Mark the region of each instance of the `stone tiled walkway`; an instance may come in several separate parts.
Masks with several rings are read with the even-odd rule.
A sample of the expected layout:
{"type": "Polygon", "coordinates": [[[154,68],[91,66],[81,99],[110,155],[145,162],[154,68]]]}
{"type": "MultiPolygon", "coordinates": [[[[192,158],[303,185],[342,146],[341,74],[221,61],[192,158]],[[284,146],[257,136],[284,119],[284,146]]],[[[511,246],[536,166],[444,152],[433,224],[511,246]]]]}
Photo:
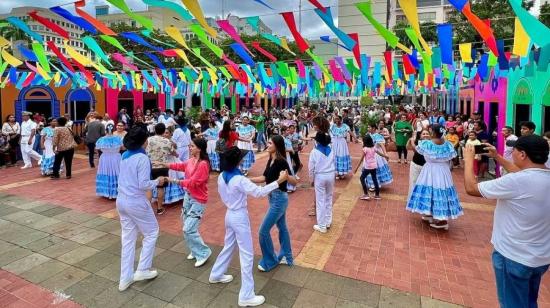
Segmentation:
{"type": "MultiPolygon", "coordinates": [[[[494,202],[465,195],[461,169],[452,172],[466,215],[451,223],[450,231],[435,231],[419,221],[419,217],[404,210],[408,186],[408,166],[391,163],[395,182],[382,191],[383,201],[357,202],[361,191],[357,175],[336,183],[334,214],[334,223],[329,233],[322,235],[311,231],[315,219],[306,215],[313,202],[313,190],[307,185],[305,172],[301,172],[302,187],[291,195],[287,218],[297,265],[291,269],[283,266],[269,274],[256,273],[256,290],[268,297],[268,304],[278,307],[370,307],[451,307],[446,302],[475,307],[495,307],[497,303],[490,257],[491,250],[490,239],[494,202]]],[[[86,157],[77,157],[73,179],[54,181],[37,176],[38,169],[23,170],[14,169],[0,170],[0,192],[11,195],[0,199],[0,266],[22,278],[57,293],[70,295],[72,300],[85,306],[137,306],[154,307],[166,304],[187,307],[226,307],[236,304],[236,294],[239,284],[238,280],[222,288],[206,284],[211,261],[205,268],[196,270],[184,257],[186,252],[181,239],[180,204],[170,206],[165,215],[158,217],[163,234],[159,240],[155,265],[163,274],[149,285],[136,284],[129,292],[119,294],[116,287],[119,268],[120,232],[114,202],[95,197],[94,170],[88,168],[86,157]]],[[[201,227],[201,233],[208,244],[218,248],[223,244],[225,209],[218,198],[214,174],[209,183],[210,199],[201,227]]],[[[267,200],[261,199],[249,201],[252,229],[257,231],[267,208],[267,200]]],[[[541,307],[550,307],[550,278],[544,277],[538,302],[541,307]]],[[[260,155],[250,174],[260,174],[266,162],[265,155],[260,155]]],[[[360,147],[351,144],[354,170],[359,166],[360,147]]],[[[257,232],[253,232],[256,256],[260,254],[257,232]]],[[[307,149],[301,160],[307,165],[307,149]]],[[[238,277],[238,261],[232,271],[238,277]]]]}
{"type": "MultiPolygon", "coordinates": [[[[213,261],[200,269],[193,268],[193,262],[185,260],[187,252],[179,236],[162,233],[158,241],[154,265],[161,273],[159,277],[149,282],[136,283],[126,292],[118,292],[120,242],[118,222],[104,217],[15,196],[2,195],[0,203],[0,292],[0,307],[76,307],[75,302],[87,307],[235,307],[240,283],[237,256],[233,261],[230,271],[237,279],[228,285],[212,285],[207,282],[213,261]]],[[[256,290],[268,298],[264,307],[439,307],[451,305],[429,298],[300,266],[289,267],[283,266],[269,273],[255,272],[256,290]]],[[[219,253],[220,247],[214,246],[214,254],[219,253]]]]}

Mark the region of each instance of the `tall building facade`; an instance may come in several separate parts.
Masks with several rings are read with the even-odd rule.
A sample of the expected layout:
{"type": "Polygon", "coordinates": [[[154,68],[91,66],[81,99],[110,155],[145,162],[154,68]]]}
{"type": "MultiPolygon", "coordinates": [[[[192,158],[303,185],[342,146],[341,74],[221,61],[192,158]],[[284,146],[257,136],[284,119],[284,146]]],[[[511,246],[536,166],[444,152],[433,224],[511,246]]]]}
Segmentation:
{"type": "MultiPolygon", "coordinates": [[[[386,42],[368,21],[360,11],[356,8],[355,3],[364,2],[364,0],[339,0],[338,7],[338,27],[346,33],[358,33],[361,52],[372,57],[374,61],[383,61],[383,53],[386,49],[386,42]]],[[[395,10],[396,0],[371,0],[374,18],[382,24],[391,28],[395,25],[395,10]]],[[[340,47],[338,49],[338,55],[346,58],[353,57],[352,52],[340,47]]]]}
{"type": "MultiPolygon", "coordinates": [[[[417,0],[418,19],[420,23],[428,22],[443,23],[448,20],[448,15],[453,11],[453,7],[449,4],[447,0],[417,0]]],[[[396,23],[403,22],[408,22],[401,8],[397,4],[396,17],[396,23]]]]}
{"type": "MultiPolygon", "coordinates": [[[[64,46],[64,38],[48,28],[31,18],[27,13],[35,11],[41,16],[54,23],[69,33],[70,39],[68,45],[84,56],[91,57],[90,53],[85,48],[85,44],[81,41],[81,37],[84,32],[81,28],[66,20],[62,17],[50,11],[50,10],[39,7],[26,6],[13,8],[9,14],[0,14],[0,19],[4,19],[11,16],[17,17],[26,23],[30,29],[40,35],[43,39],[46,52],[49,56],[55,56],[55,55],[46,44],[47,41],[53,41],[62,53],[67,57],[69,57],[64,46]]],[[[18,49],[19,48],[14,48],[14,55],[20,58],[22,57],[18,49]]],[[[32,39],[28,37],[30,41],[32,39]]]]}

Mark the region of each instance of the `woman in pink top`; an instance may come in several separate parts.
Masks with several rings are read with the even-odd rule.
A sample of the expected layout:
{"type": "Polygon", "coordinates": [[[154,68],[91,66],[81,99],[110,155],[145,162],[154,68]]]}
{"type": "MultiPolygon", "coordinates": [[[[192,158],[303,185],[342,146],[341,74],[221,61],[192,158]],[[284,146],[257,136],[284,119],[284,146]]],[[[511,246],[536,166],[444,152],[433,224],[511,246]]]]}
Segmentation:
{"type": "Polygon", "coordinates": [[[388,159],[389,157],[384,153],[377,151],[374,146],[374,141],[370,135],[366,135],[363,139],[363,143],[364,161],[362,173],[360,178],[364,193],[364,195],[359,199],[364,200],[370,200],[368,186],[366,180],[368,175],[370,174],[373,181],[374,186],[375,190],[374,200],[380,200],[380,188],[376,174],[377,164],[376,158],[376,154],[377,154],[388,159]]]}
{"type": "Polygon", "coordinates": [[[183,234],[189,249],[191,253],[187,257],[188,260],[196,259],[195,267],[199,267],[205,264],[212,252],[210,248],[203,241],[199,233],[200,220],[204,213],[206,203],[208,199],[208,190],[207,186],[210,172],[209,161],[207,150],[207,141],[202,138],[194,138],[189,146],[191,158],[185,162],[168,164],[167,167],[173,170],[185,172],[185,180],[173,179],[169,179],[170,182],[179,184],[187,191],[184,200],[182,214],[183,234]]]}

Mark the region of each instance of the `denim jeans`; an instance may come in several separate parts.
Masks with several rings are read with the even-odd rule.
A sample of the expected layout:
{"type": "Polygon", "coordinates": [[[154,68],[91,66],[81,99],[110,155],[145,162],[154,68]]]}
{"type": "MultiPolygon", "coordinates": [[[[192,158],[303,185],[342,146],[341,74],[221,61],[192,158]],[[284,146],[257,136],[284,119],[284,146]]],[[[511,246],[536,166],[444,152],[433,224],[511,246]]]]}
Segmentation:
{"type": "Polygon", "coordinates": [[[265,138],[265,131],[263,130],[258,130],[257,133],[256,142],[258,151],[261,151],[261,145],[265,146],[264,147],[264,150],[267,146],[267,144],[265,138]]]}
{"type": "Polygon", "coordinates": [[[262,258],[258,263],[267,271],[269,271],[277,266],[282,258],[286,257],[287,262],[290,266],[293,262],[290,237],[286,222],[286,210],[288,206],[288,193],[277,189],[272,192],[268,195],[269,204],[269,208],[265,216],[259,231],[259,240],[262,253],[262,258]],[[279,231],[279,241],[281,249],[278,255],[275,252],[270,232],[271,228],[276,224],[279,231]]]}
{"type": "Polygon", "coordinates": [[[495,250],[492,255],[492,260],[495,273],[498,297],[501,308],[533,308],[537,307],[537,299],[542,276],[548,270],[549,265],[534,267],[526,266],[511,260],[505,257],[495,250]]]}
{"type": "Polygon", "coordinates": [[[200,220],[204,214],[205,206],[194,199],[187,193],[184,198],[182,213],[183,235],[189,249],[194,257],[198,260],[202,260],[209,257],[211,254],[211,250],[203,241],[199,233],[200,220]]]}

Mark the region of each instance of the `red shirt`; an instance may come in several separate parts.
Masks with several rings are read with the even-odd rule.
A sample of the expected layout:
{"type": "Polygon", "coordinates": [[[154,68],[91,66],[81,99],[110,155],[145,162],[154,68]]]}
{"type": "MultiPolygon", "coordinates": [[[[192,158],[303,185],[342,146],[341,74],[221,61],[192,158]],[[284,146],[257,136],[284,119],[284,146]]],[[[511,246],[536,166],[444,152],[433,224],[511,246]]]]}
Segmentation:
{"type": "Polygon", "coordinates": [[[178,171],[183,171],[185,174],[185,179],[180,181],[179,184],[188,191],[192,198],[202,204],[206,204],[208,199],[208,189],[207,185],[209,177],[209,164],[205,161],[199,161],[195,158],[193,158],[181,163],[174,163],[170,164],[169,168],[178,171]]]}
{"type": "MultiPolygon", "coordinates": [[[[235,142],[238,141],[239,137],[237,133],[235,131],[231,131],[229,135],[228,141],[227,139],[226,142],[226,147],[228,148],[232,147],[236,145],[235,142]]],[[[219,137],[221,138],[221,133],[220,131],[219,137]]]]}

